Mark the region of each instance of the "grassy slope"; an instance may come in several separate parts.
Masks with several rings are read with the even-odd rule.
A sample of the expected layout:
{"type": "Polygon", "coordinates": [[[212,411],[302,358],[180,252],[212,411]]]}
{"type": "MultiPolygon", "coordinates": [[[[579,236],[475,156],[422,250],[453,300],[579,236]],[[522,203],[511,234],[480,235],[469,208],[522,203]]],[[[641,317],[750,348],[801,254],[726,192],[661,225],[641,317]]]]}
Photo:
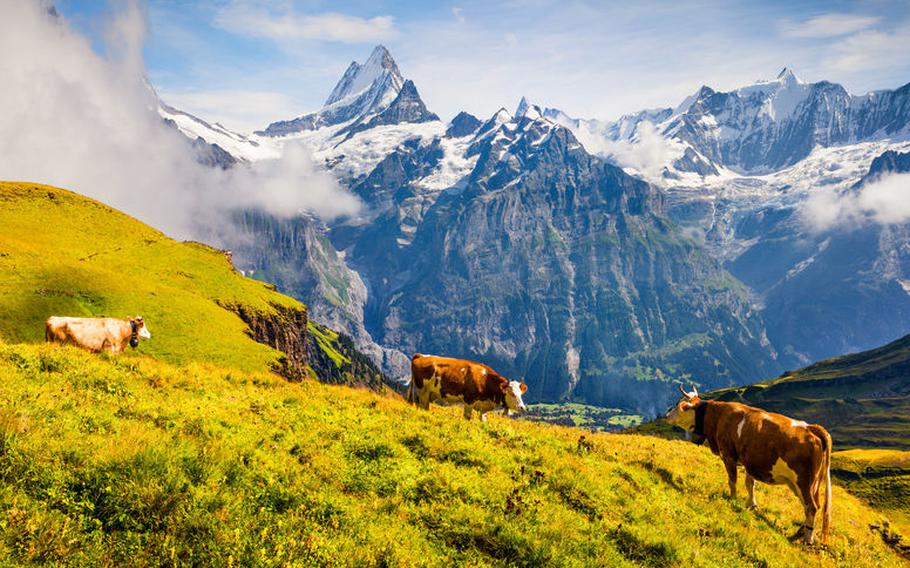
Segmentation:
{"type": "Polygon", "coordinates": [[[133,315],[144,315],[153,338],[140,343],[139,351],[171,362],[206,361],[233,368],[249,370],[265,370],[281,353],[255,342],[246,335],[247,326],[236,315],[216,305],[215,300],[243,305],[267,313],[273,312],[270,303],[304,309],[299,302],[275,292],[266,285],[237,274],[221,252],[201,244],[177,242],[138,221],[107,206],[65,190],[33,184],[0,182],[0,336],[9,341],[43,341],[43,321],[50,315],[127,317],[133,315]]]}
{"type": "Polygon", "coordinates": [[[293,385],[268,374],[250,374],[198,364],[175,366],[144,357],[112,358],[54,346],[0,345],[0,557],[11,563],[44,560],[107,565],[157,565],[198,561],[207,565],[337,564],[450,566],[453,562],[486,565],[513,563],[529,565],[776,566],[898,566],[901,561],[866,526],[878,516],[837,487],[833,535],[829,549],[808,548],[785,539],[795,529],[800,507],[784,489],[761,487],[759,514],[726,499],[723,467],[706,449],[683,443],[629,435],[585,434],[591,445],[579,446],[579,430],[492,417],[490,424],[463,421],[459,409],[435,408],[426,413],[368,391],[308,382],[293,385]]]}
{"type": "Polygon", "coordinates": [[[824,425],[831,433],[838,448],[875,447],[887,447],[910,450],[910,335],[883,347],[855,354],[829,359],[767,381],[744,387],[713,391],[708,397],[724,400],[736,400],[824,425]]]}
{"type": "MultiPolygon", "coordinates": [[[[885,450],[856,449],[834,453],[832,474],[854,494],[860,497],[875,508],[884,512],[903,535],[910,537],[910,451],[885,450]]],[[[905,544],[910,545],[910,540],[905,544]]]]}

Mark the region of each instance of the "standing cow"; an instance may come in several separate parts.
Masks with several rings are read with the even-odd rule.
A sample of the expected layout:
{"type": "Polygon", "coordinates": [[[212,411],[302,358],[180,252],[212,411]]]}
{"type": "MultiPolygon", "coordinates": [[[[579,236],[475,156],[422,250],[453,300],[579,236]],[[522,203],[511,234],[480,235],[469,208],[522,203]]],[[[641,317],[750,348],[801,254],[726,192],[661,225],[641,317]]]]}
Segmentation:
{"type": "Polygon", "coordinates": [[[683,397],[667,414],[668,422],[696,435],[698,444],[707,439],[713,453],[720,456],[726,468],[731,496],[736,497],[737,464],[745,466],[749,508],[755,508],[754,485],[756,480],[766,483],[787,485],[796,495],[804,506],[805,521],[796,536],[802,535],[808,543],[812,543],[815,536],[815,520],[820,507],[821,488],[825,487],[825,503],[822,528],[822,542],[827,539],[832,507],[830,469],[832,439],[823,427],[761,410],[738,403],[701,400],[696,389],[687,394],[680,386],[683,397]]]}
{"type": "Polygon", "coordinates": [[[527,409],[521,395],[527,390],[527,385],[517,381],[510,381],[501,376],[488,366],[466,360],[418,354],[412,357],[412,378],[407,395],[407,400],[427,410],[432,401],[461,402],[464,406],[464,418],[471,419],[473,411],[477,411],[483,421],[487,420],[485,414],[501,406],[505,406],[508,411],[523,412],[527,409]]]}
{"type": "Polygon", "coordinates": [[[94,352],[107,351],[111,353],[119,353],[125,350],[128,344],[134,348],[138,346],[139,338],[151,338],[150,333],[142,317],[122,319],[110,318],[85,318],[52,316],[45,321],[45,338],[47,342],[55,342],[63,344],[72,344],[94,352]]]}

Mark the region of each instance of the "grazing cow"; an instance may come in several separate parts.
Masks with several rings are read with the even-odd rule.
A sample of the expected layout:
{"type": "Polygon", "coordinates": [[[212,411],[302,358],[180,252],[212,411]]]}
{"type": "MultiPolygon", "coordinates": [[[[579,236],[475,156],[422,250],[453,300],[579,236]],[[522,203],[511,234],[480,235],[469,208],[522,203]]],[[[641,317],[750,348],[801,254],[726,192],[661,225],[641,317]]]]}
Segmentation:
{"type": "Polygon", "coordinates": [[[134,347],[138,346],[139,338],[151,338],[150,332],[141,316],[126,319],[62,317],[52,316],[46,320],[45,329],[45,338],[47,342],[55,342],[63,344],[72,344],[94,352],[108,351],[112,353],[119,353],[125,350],[127,345],[134,347]]]}
{"type": "Polygon", "coordinates": [[[470,420],[475,409],[480,415],[482,421],[486,420],[486,413],[504,405],[507,411],[523,412],[527,409],[521,395],[527,390],[527,385],[517,381],[510,381],[496,373],[493,369],[485,365],[465,360],[417,354],[412,357],[412,380],[407,393],[407,400],[427,410],[431,402],[439,400],[464,403],[464,417],[470,420]]]}
{"type": "Polygon", "coordinates": [[[796,495],[804,506],[805,521],[794,537],[803,536],[808,544],[814,541],[816,516],[820,506],[821,488],[825,486],[825,505],[823,513],[822,542],[826,542],[831,515],[832,503],[830,472],[832,439],[823,427],[765,411],[738,403],[701,400],[696,390],[686,394],[680,387],[683,397],[667,414],[667,421],[695,435],[697,444],[707,440],[713,453],[720,456],[726,468],[731,496],[736,497],[737,464],[744,465],[749,508],[755,508],[754,484],[756,480],[766,483],[787,485],[796,495]]]}

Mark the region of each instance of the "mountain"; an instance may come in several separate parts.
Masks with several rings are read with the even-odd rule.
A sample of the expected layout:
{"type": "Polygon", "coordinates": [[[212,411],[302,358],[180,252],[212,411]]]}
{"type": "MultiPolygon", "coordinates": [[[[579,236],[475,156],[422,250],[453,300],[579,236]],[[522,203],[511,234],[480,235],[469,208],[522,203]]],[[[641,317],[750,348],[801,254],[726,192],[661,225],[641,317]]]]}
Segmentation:
{"type": "Polygon", "coordinates": [[[887,447],[910,450],[910,334],[896,341],[875,349],[823,361],[796,371],[790,371],[777,378],[748,386],[716,391],[706,395],[711,398],[740,401],[769,410],[786,414],[811,422],[824,424],[831,433],[840,449],[852,447],[887,447]]]}
{"type": "Polygon", "coordinates": [[[653,127],[666,142],[669,156],[664,165],[663,176],[672,180],[682,174],[717,175],[725,169],[740,175],[759,175],[775,172],[798,163],[817,149],[885,138],[897,139],[910,137],[910,83],[894,90],[882,90],[859,96],[849,94],[841,85],[825,81],[806,83],[785,67],[774,80],[764,80],[729,92],[717,91],[705,85],[674,109],[667,108],[644,111],[624,116],[615,122],[573,119],[556,109],[547,109],[546,114],[572,129],[583,140],[596,147],[598,137],[609,142],[636,142],[641,140],[641,129],[645,123],[653,127]]]}
{"type": "Polygon", "coordinates": [[[416,123],[439,119],[436,115],[428,111],[419,96],[413,82],[405,80],[387,49],[381,45],[376,47],[364,64],[352,62],[327,99],[321,110],[289,120],[275,122],[256,134],[266,137],[282,137],[343,124],[348,126],[335,134],[349,134],[383,124],[416,123]]]}
{"type": "MultiPolygon", "coordinates": [[[[540,108],[523,99],[513,115],[503,108],[483,123],[465,113],[430,130],[415,130],[373,166],[345,179],[368,208],[362,217],[333,224],[302,242],[298,235],[310,234],[300,219],[288,224],[250,223],[252,245],[238,251],[238,265],[277,283],[279,288],[318,306],[320,296],[358,330],[356,335],[398,352],[439,352],[485,360],[507,375],[526,379],[536,400],[572,399],[622,406],[650,414],[672,396],[670,379],[695,376],[709,385],[731,385],[778,370],[774,353],[743,288],[698,246],[679,233],[666,218],[662,196],[655,188],[588,154],[569,130],[544,117],[540,108]]],[[[355,138],[373,139],[383,124],[354,132],[355,138]]],[[[337,166],[357,157],[343,151],[337,166]]]]}

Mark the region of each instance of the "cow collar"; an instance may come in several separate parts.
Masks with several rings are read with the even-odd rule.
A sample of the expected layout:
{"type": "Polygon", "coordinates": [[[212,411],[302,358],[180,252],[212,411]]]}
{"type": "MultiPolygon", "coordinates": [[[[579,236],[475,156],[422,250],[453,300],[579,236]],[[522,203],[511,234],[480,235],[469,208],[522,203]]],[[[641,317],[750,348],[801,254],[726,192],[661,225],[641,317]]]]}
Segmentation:
{"type": "Polygon", "coordinates": [[[139,342],[138,337],[138,327],[134,319],[130,319],[131,330],[131,334],[129,343],[131,347],[136,348],[139,342]]]}
{"type": "Polygon", "coordinates": [[[704,431],[704,426],[705,416],[708,405],[707,401],[701,401],[695,405],[695,426],[693,432],[694,435],[692,441],[698,445],[703,444],[706,438],[706,435],[704,431]]]}

